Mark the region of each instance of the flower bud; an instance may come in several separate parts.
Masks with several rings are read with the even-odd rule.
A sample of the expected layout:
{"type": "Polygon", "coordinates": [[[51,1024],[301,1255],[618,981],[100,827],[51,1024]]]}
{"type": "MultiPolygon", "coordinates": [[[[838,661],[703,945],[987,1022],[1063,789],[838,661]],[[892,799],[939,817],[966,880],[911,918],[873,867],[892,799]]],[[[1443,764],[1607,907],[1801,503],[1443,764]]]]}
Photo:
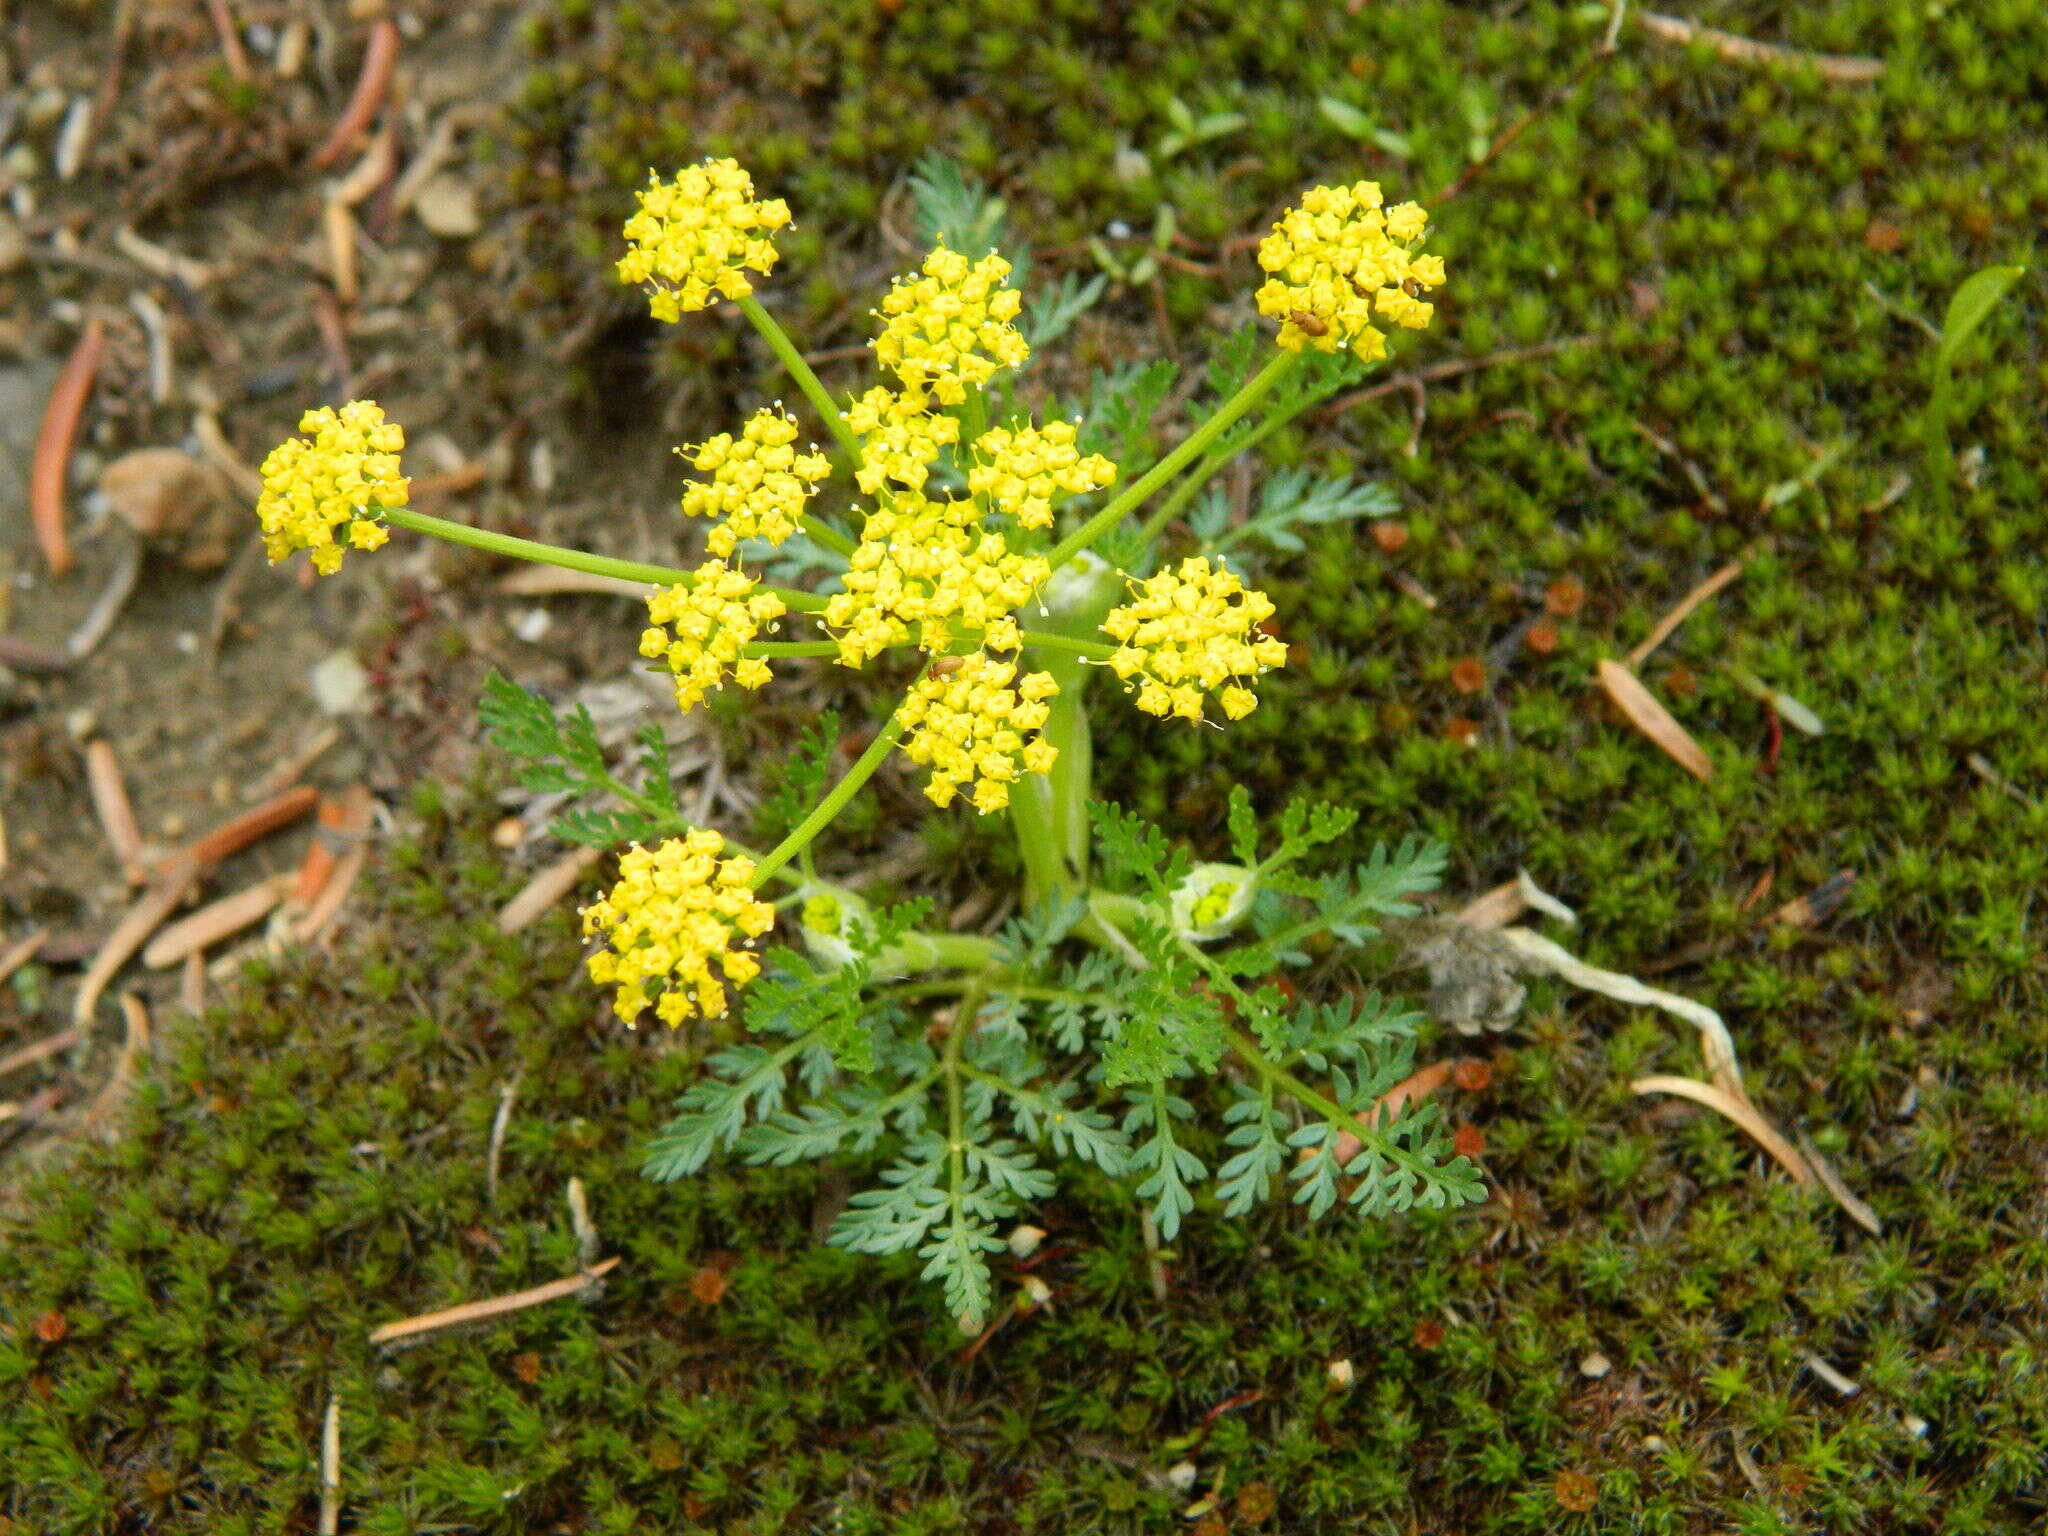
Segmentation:
{"type": "Polygon", "coordinates": [[[872,932],[872,913],[864,899],[840,887],[813,884],[803,888],[798,909],[800,926],[809,954],[827,970],[836,971],[854,962],[862,934],[872,932]]]}
{"type": "Polygon", "coordinates": [[[1214,863],[1196,866],[1170,894],[1171,925],[1177,936],[1196,943],[1207,943],[1225,937],[1236,928],[1249,909],[1256,890],[1256,872],[1239,865],[1214,863]]]}

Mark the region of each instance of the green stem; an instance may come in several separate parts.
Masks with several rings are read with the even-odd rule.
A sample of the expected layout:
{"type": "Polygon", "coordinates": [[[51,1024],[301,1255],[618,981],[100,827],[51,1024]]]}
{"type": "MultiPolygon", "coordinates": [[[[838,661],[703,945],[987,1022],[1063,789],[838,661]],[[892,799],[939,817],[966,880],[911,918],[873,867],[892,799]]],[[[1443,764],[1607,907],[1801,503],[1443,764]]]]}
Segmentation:
{"type": "MultiPolygon", "coordinates": [[[[389,508],[382,511],[382,518],[393,526],[501,556],[659,587],[695,584],[691,571],[606,557],[485,530],[403,508],[389,508]]],[[[821,612],[827,600],[815,594],[764,585],[759,589],[772,593],[797,612],[821,612]]]]}
{"type": "Polygon", "coordinates": [[[855,468],[862,462],[861,445],[822,383],[780,326],[750,292],[736,300],[738,307],[767,343],[801,391],[819,414],[855,468]]]}
{"type": "Polygon", "coordinates": [[[1021,636],[1025,645],[1060,651],[1106,662],[1116,654],[1117,648],[1108,644],[1070,637],[1039,630],[1021,630],[1021,636]]]}
{"type": "Polygon", "coordinates": [[[839,653],[839,645],[833,640],[806,642],[753,642],[744,647],[742,654],[747,658],[804,657],[819,657],[834,656],[839,653]]]}
{"type": "Polygon", "coordinates": [[[1055,547],[1047,558],[1055,569],[1080,552],[1177,475],[1186,466],[1206,451],[1218,437],[1270,392],[1301,363],[1302,353],[1279,351],[1263,369],[1164,458],[1055,547]]]}
{"type": "Polygon", "coordinates": [[[987,426],[984,390],[977,388],[968,391],[959,411],[959,419],[961,428],[960,441],[963,446],[972,444],[983,435],[987,426]]]}
{"type": "Polygon", "coordinates": [[[1226,1023],[1221,1027],[1233,1050],[1265,1081],[1286,1091],[1300,1102],[1318,1112],[1330,1121],[1364,1137],[1364,1127],[1358,1124],[1358,1117],[1348,1113],[1338,1103],[1270,1060],[1254,1039],[1226,1023]]]}
{"type": "MultiPolygon", "coordinates": [[[[994,972],[1004,952],[995,940],[985,935],[915,932],[904,934],[892,947],[894,953],[909,970],[953,970],[975,972],[982,981],[994,972]]],[[[962,985],[976,984],[975,977],[962,985]]]]}
{"type": "MultiPolygon", "coordinates": [[[[1151,542],[1211,479],[1233,459],[1254,448],[1295,419],[1315,401],[1305,398],[1290,409],[1275,412],[1264,420],[1243,440],[1210,453],[1174,490],[1142,527],[1139,536],[1141,542],[1151,542]]],[[[1227,537],[1215,546],[1219,550],[1231,541],[1227,537]]]]}
{"type": "Polygon", "coordinates": [[[801,514],[799,522],[801,528],[816,542],[850,561],[857,548],[853,540],[811,514],[801,514]]]}
{"type": "MultiPolygon", "coordinates": [[[[959,1222],[966,1181],[964,1156],[966,1147],[962,1057],[967,1038],[973,1031],[983,993],[979,985],[969,990],[955,1007],[952,1023],[947,1033],[939,1069],[945,1080],[948,1121],[948,1167],[950,1203],[953,1220],[959,1222]]],[[[963,1326],[970,1325],[978,1330],[982,1318],[974,1316],[963,1320],[963,1326]]]]}
{"type": "Polygon", "coordinates": [[[752,885],[756,890],[818,835],[877,770],[897,743],[900,734],[896,714],[892,713],[867,748],[842,778],[802,822],[785,837],[756,867],[752,885]]]}

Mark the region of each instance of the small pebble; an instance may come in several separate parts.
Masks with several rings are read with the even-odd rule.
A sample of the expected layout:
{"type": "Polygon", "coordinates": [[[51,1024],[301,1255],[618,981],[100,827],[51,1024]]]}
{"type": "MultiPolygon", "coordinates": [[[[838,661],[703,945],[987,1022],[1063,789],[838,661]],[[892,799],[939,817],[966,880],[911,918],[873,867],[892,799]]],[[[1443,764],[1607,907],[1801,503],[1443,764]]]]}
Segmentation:
{"type": "Polygon", "coordinates": [[[1596,1352],[1587,1355],[1578,1363],[1581,1375],[1590,1379],[1602,1379],[1612,1371],[1611,1362],[1603,1354],[1596,1352]]]}
{"type": "Polygon", "coordinates": [[[547,635],[552,627],[552,616],[546,608],[536,606],[519,614],[512,626],[514,634],[521,640],[529,644],[537,643],[547,635]]]}
{"type": "Polygon", "coordinates": [[[1192,1461],[1182,1460],[1169,1469],[1165,1475],[1167,1483],[1177,1492],[1185,1492],[1193,1486],[1198,1476],[1198,1468],[1192,1461]]]}

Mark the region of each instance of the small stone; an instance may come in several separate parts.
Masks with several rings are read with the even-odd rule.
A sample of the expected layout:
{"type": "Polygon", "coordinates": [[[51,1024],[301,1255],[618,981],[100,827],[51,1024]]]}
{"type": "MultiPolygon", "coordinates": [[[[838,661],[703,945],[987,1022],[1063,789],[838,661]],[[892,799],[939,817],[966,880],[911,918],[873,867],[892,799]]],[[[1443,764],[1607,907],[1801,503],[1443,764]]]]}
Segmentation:
{"type": "Polygon", "coordinates": [[[316,703],[324,713],[339,715],[359,712],[367,706],[370,684],[369,675],[351,651],[339,650],[326,657],[313,668],[310,677],[311,690],[316,703]]]}
{"type": "Polygon", "coordinates": [[[1182,1460],[1169,1469],[1165,1475],[1167,1483],[1177,1492],[1185,1492],[1193,1486],[1198,1476],[1198,1468],[1192,1461],[1182,1460]]]}
{"type": "Polygon", "coordinates": [[[426,181],[420,188],[415,200],[414,209],[422,225],[435,236],[450,239],[467,239],[479,233],[481,222],[475,190],[469,183],[453,175],[437,174],[426,181]]]}
{"type": "Polygon", "coordinates": [[[525,824],[519,816],[506,816],[494,826],[491,836],[492,844],[501,849],[509,850],[518,847],[525,838],[525,824]]]}
{"type": "Polygon", "coordinates": [[[1579,1363],[1580,1374],[1589,1379],[1602,1379],[1611,1372],[1612,1366],[1608,1358],[1597,1352],[1586,1355],[1579,1363]]]}
{"type": "Polygon", "coordinates": [[[520,613],[513,623],[512,629],[517,638],[529,644],[538,643],[548,634],[552,627],[552,617],[546,608],[537,606],[520,613]]]}
{"type": "Polygon", "coordinates": [[[184,534],[209,508],[217,498],[218,484],[207,465],[178,449],[158,447],[133,450],[110,462],[98,475],[99,487],[114,512],[145,538],[184,534]]]}

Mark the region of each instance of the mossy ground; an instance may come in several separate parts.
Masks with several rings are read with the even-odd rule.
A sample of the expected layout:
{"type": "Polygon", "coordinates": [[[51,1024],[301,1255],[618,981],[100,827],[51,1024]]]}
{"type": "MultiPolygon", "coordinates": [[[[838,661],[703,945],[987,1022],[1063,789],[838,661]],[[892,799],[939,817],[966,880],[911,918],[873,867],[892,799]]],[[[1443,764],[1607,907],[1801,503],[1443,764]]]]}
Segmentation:
{"type": "MultiPolygon", "coordinates": [[[[126,1142],[39,1186],[0,1256],[0,1504],[20,1530],[303,1530],[327,1393],[342,1400],[347,1530],[1173,1530],[1187,1501],[1153,1484],[1215,1407],[1249,1391],[1192,1452],[1229,1528],[1315,1531],[2011,1531],[2044,1518],[2048,969],[2032,926],[2048,831],[2042,311],[2030,277],[1965,354],[1950,428],[1984,466],[1946,515],[1914,484],[1932,347],[1918,324],[1986,262],[2034,262],[2048,197],[2048,33],[2031,3],[1970,5],[1713,5],[1699,18],[1753,37],[1886,59],[1879,84],[1845,88],[1659,46],[1634,31],[1439,214],[1454,286],[1416,361],[1591,337],[1430,388],[1419,436],[1403,392],[1276,442],[1268,459],[1362,466],[1402,487],[1406,546],[1331,534],[1272,583],[1302,657],[1242,727],[1196,736],[1125,717],[1104,739],[1103,790],[1210,844],[1230,783],[1359,804],[1367,837],[1438,833],[1470,888],[1524,867],[1582,911],[1576,947],[1623,971],[1695,955],[1659,978],[1727,1010],[1759,1103],[1815,1140],[1886,1225],[1873,1240],[1714,1117],[1652,1115],[1625,1085],[1646,1071],[1695,1071],[1695,1047],[1665,1020],[1542,990],[1457,1117],[1483,1130],[1496,1201],[1456,1219],[1310,1230],[1283,1212],[1240,1226],[1197,1212],[1159,1306],[1130,1214],[1086,1184],[1048,1213],[1055,1307],[1009,1326],[969,1365],[910,1271],[823,1251],[810,1238],[816,1175],[721,1172],[671,1190],[638,1181],[635,1150],[689,1071],[688,1057],[596,1031],[565,920],[510,943],[483,919],[508,878],[468,822],[436,819],[387,876],[383,922],[351,970],[288,970],[183,1039],[126,1142]],[[621,1267],[596,1307],[561,1302],[382,1361],[364,1343],[376,1322],[568,1273],[576,1255],[561,1191],[575,1174],[621,1267]],[[1591,662],[1627,650],[1690,585],[1738,554],[1748,565],[1645,669],[1718,769],[1698,785],[1598,707],[1591,662]],[[1728,663],[1804,700],[1828,725],[1767,761],[1768,721],[1728,663]],[[1858,876],[1845,905],[1820,926],[1758,925],[1759,915],[1846,868],[1858,876]],[[481,1167],[501,1083],[524,1067],[498,1206],[485,1205],[481,1167]],[[1565,576],[1586,593],[1545,655],[1517,633],[1565,576]],[[731,1260],[725,1299],[698,1303],[690,1276],[731,1260]],[[1843,454],[1797,497],[1771,495],[1838,445],[1843,454]],[[1804,1364],[1812,1354],[1862,1383],[1843,1399],[1804,1364]],[[1485,657],[1486,689],[1458,693],[1451,667],[1485,657]],[[1390,582],[1395,566],[1437,597],[1432,612],[1390,582]]],[[[786,286],[852,340],[890,255],[865,230],[891,178],[927,146],[982,166],[1054,246],[1174,202],[1198,263],[1306,180],[1363,166],[1406,196],[1450,183],[1479,120],[1496,133],[1580,65],[1605,22],[1570,6],[1138,6],[560,6],[516,149],[564,272],[649,165],[730,149],[800,208],[786,286]],[[1112,170],[1118,140],[1156,149],[1174,89],[1198,112],[1238,106],[1248,127],[1128,183],[1112,170]],[[1315,106],[1329,92],[1414,141],[1405,164],[1343,138],[1315,106]]],[[[1179,345],[1252,279],[1243,255],[1164,280],[1179,345]]],[[[1113,300],[1122,322],[1151,323],[1142,292],[1113,300]]]]}

